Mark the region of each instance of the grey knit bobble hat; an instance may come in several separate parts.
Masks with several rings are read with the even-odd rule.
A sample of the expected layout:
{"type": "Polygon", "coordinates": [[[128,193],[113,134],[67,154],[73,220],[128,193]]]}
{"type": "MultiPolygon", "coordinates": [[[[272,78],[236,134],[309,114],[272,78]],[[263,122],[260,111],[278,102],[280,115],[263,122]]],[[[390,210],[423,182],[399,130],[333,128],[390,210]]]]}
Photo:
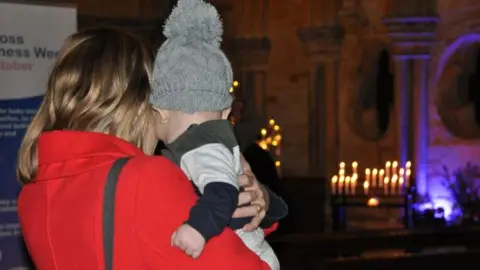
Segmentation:
{"type": "Polygon", "coordinates": [[[232,97],[229,92],[233,79],[233,74],[230,62],[220,48],[223,31],[222,24],[218,13],[214,6],[201,0],[180,0],[165,23],[163,32],[167,39],[158,50],[155,61],[153,71],[152,94],[149,101],[154,107],[191,113],[203,111],[219,111],[230,107],[232,103],[232,97]]]}

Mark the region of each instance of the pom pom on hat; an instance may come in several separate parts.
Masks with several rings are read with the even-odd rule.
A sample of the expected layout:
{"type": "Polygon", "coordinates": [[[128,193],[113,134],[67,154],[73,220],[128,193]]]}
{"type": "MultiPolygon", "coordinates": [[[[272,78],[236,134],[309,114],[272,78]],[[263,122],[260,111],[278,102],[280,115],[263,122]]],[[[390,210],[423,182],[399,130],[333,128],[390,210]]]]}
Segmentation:
{"type": "Polygon", "coordinates": [[[179,0],[177,6],[175,7],[165,23],[163,34],[169,39],[182,39],[187,42],[193,42],[198,41],[207,43],[219,48],[222,40],[223,29],[219,14],[214,6],[202,0],[179,0]]]}

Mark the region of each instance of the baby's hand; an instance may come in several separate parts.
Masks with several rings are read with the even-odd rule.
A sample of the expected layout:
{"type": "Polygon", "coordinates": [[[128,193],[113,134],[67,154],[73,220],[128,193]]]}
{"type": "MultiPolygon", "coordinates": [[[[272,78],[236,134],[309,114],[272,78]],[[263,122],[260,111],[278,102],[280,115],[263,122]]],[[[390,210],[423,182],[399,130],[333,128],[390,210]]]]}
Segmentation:
{"type": "Polygon", "coordinates": [[[196,230],[190,226],[186,224],[181,226],[173,233],[171,241],[172,246],[178,247],[182,250],[188,255],[195,259],[199,257],[205,245],[205,240],[201,234],[196,230]]]}

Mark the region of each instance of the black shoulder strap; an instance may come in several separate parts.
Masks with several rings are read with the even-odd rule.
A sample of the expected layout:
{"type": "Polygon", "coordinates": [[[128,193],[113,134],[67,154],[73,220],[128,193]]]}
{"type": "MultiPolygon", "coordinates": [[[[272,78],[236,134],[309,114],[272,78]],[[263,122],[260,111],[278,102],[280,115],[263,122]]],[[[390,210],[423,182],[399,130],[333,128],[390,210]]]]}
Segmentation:
{"type": "Polygon", "coordinates": [[[115,161],[108,174],[105,188],[104,192],[103,209],[103,241],[105,264],[105,270],[112,270],[113,268],[114,225],[114,219],[115,197],[118,179],[121,170],[126,163],[130,158],[126,157],[124,158],[120,158],[115,161]]]}

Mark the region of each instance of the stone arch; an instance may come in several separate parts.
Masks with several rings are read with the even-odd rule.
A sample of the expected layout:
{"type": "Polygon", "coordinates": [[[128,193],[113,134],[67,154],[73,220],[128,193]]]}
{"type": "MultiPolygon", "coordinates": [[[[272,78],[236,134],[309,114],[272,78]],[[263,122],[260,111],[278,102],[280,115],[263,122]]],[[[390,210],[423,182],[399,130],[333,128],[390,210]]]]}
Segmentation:
{"type": "Polygon", "coordinates": [[[349,125],[356,134],[363,139],[369,141],[373,141],[381,139],[388,131],[390,127],[393,102],[394,84],[392,58],[390,52],[387,47],[382,44],[375,44],[370,46],[366,46],[362,54],[360,65],[357,71],[358,84],[350,94],[349,101],[349,125]],[[387,102],[381,102],[386,99],[391,99],[387,102]]]}
{"type": "Polygon", "coordinates": [[[474,85],[476,77],[475,72],[480,73],[480,34],[474,33],[470,33],[459,37],[448,45],[439,59],[435,72],[435,85],[437,92],[437,98],[436,102],[437,112],[442,122],[448,130],[455,136],[466,139],[471,139],[480,138],[480,99],[476,93],[480,91],[480,85],[474,85]],[[478,87],[478,89],[473,89],[473,87],[478,87]]]}

